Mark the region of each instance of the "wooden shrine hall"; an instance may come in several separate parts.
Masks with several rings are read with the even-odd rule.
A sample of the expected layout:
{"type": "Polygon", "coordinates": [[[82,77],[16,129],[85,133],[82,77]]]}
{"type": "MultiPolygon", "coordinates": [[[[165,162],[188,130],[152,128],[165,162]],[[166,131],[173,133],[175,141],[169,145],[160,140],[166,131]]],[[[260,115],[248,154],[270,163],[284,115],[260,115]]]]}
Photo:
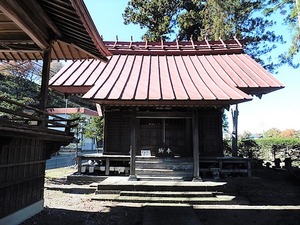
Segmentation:
{"type": "Polygon", "coordinates": [[[37,107],[21,104],[1,95],[0,100],[1,105],[0,110],[0,224],[11,225],[19,224],[44,209],[44,183],[46,159],[50,158],[51,154],[58,151],[61,146],[69,144],[74,138],[71,128],[76,127],[76,121],[69,120],[53,115],[49,118],[50,113],[45,112],[48,106],[48,88],[50,65],[51,60],[65,60],[96,59],[102,61],[107,61],[107,56],[111,55],[102,41],[88,12],[83,0],[28,0],[24,1],[16,0],[0,0],[0,61],[20,61],[43,60],[42,83],[37,107]]]}
{"type": "Polygon", "coordinates": [[[228,41],[221,40],[217,41],[187,42],[104,42],[112,55],[107,64],[94,60],[77,61],[67,65],[50,80],[50,87],[61,92],[71,94],[84,94],[83,98],[99,104],[105,119],[105,129],[104,152],[106,159],[116,154],[130,156],[130,179],[138,179],[146,171],[155,173],[154,164],[163,164],[172,158],[172,164],[183,160],[185,164],[190,163],[189,170],[185,171],[184,176],[199,179],[203,159],[208,157],[213,158],[223,157],[222,124],[223,110],[233,104],[237,104],[251,100],[253,95],[260,96],[282,88],[282,84],[278,81],[261,66],[244,52],[242,44],[237,39],[228,41]],[[154,158],[159,160],[149,163],[154,158]]]}

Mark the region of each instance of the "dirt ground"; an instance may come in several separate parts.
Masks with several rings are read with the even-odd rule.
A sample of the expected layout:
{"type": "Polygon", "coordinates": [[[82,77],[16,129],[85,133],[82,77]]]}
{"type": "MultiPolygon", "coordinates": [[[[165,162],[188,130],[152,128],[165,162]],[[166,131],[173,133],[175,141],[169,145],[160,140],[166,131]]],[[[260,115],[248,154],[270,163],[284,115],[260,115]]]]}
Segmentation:
{"type": "MultiPolygon", "coordinates": [[[[223,206],[194,206],[194,209],[202,225],[249,225],[300,225],[300,182],[292,179],[286,172],[278,170],[268,169],[258,171],[254,171],[255,179],[239,178],[232,178],[229,182],[236,187],[238,194],[248,199],[250,203],[249,205],[223,206]]],[[[91,188],[89,183],[69,183],[66,179],[66,175],[73,173],[75,168],[63,168],[61,169],[47,170],[45,182],[45,209],[40,213],[21,224],[24,225],[62,225],[66,224],[79,225],[91,225],[95,224],[104,225],[143,225],[143,204],[138,203],[134,204],[92,201],[91,198],[94,193],[95,188],[91,188]]]]}

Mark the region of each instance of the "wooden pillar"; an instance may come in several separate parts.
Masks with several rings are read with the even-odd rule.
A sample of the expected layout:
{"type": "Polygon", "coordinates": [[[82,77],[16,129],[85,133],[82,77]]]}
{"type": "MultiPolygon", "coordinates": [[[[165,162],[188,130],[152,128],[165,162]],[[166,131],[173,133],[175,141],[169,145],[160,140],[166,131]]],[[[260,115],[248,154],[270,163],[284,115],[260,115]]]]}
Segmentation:
{"type": "Polygon", "coordinates": [[[193,150],[193,161],[194,165],[193,181],[201,181],[199,170],[199,118],[199,113],[197,109],[196,108],[193,112],[193,150]]]}
{"type": "Polygon", "coordinates": [[[239,113],[238,109],[238,105],[236,103],[235,109],[232,109],[231,113],[232,113],[233,128],[232,135],[232,156],[237,157],[238,147],[238,117],[239,113]]]}
{"type": "MultiPolygon", "coordinates": [[[[46,111],[47,107],[49,90],[48,86],[49,82],[50,72],[51,54],[51,48],[45,50],[43,55],[43,59],[42,78],[40,94],[40,108],[42,111],[46,111]]],[[[41,126],[46,126],[47,122],[47,116],[44,115],[43,118],[43,122],[42,120],[41,126]]]]}
{"type": "Polygon", "coordinates": [[[135,166],[136,150],[137,146],[136,141],[136,114],[135,109],[134,109],[131,114],[131,137],[130,154],[130,173],[129,180],[137,180],[137,178],[135,170],[135,166]]]}

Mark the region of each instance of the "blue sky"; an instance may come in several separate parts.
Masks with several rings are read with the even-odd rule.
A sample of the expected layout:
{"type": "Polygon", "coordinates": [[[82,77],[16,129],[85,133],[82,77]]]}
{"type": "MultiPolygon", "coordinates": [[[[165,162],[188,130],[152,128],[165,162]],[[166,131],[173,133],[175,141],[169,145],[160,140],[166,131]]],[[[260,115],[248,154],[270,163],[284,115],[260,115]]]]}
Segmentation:
{"type": "MultiPolygon", "coordinates": [[[[284,89],[265,95],[261,99],[255,98],[250,102],[239,104],[239,122],[238,129],[239,135],[245,131],[249,131],[253,133],[262,132],[275,127],[281,130],[290,129],[300,130],[300,69],[294,69],[285,65],[278,69],[278,73],[272,74],[285,85],[284,89]]],[[[123,21],[122,14],[127,4],[127,0],[112,0],[108,1],[100,0],[85,0],[86,5],[99,32],[105,41],[115,41],[117,34],[119,41],[130,41],[131,35],[134,41],[140,41],[144,31],[140,29],[139,25],[124,25],[123,21]]],[[[277,29],[285,35],[286,41],[289,41],[290,35],[289,37],[290,32],[287,26],[280,25],[280,18],[278,18],[279,25],[277,29]]],[[[287,45],[281,45],[274,53],[275,55],[287,49],[287,45]]],[[[229,122],[231,122],[231,116],[229,111],[228,114],[229,122]]],[[[230,125],[230,131],[232,128],[230,125]]]]}

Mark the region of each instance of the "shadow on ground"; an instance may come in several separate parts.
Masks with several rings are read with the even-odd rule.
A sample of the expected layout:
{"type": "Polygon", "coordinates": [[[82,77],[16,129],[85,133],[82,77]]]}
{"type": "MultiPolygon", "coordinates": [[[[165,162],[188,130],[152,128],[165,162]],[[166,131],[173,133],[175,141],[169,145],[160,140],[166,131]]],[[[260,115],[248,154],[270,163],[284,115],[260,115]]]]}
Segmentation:
{"type": "Polygon", "coordinates": [[[22,225],[33,225],[31,224],[40,225],[101,225],[142,225],[143,215],[143,209],[140,207],[127,207],[117,206],[115,207],[109,207],[103,208],[103,210],[99,212],[75,211],[71,210],[52,208],[46,208],[40,213],[21,224],[22,225]]]}
{"type": "Polygon", "coordinates": [[[296,225],[300,223],[300,209],[256,209],[255,207],[252,209],[196,209],[195,211],[200,221],[201,225],[262,225],[296,225]]]}
{"type": "MultiPolygon", "coordinates": [[[[22,225],[70,225],[68,224],[77,225],[82,225],[86,224],[93,225],[143,225],[143,217],[144,207],[131,207],[115,206],[117,207],[107,208],[99,212],[90,212],[76,211],[61,209],[45,208],[45,210],[34,217],[21,224],[22,225]]],[[[281,209],[277,208],[271,209],[258,209],[254,207],[246,209],[202,209],[196,207],[195,212],[199,220],[201,225],[266,225],[270,224],[275,225],[298,225],[300,220],[300,213],[299,209],[281,209]]]]}

